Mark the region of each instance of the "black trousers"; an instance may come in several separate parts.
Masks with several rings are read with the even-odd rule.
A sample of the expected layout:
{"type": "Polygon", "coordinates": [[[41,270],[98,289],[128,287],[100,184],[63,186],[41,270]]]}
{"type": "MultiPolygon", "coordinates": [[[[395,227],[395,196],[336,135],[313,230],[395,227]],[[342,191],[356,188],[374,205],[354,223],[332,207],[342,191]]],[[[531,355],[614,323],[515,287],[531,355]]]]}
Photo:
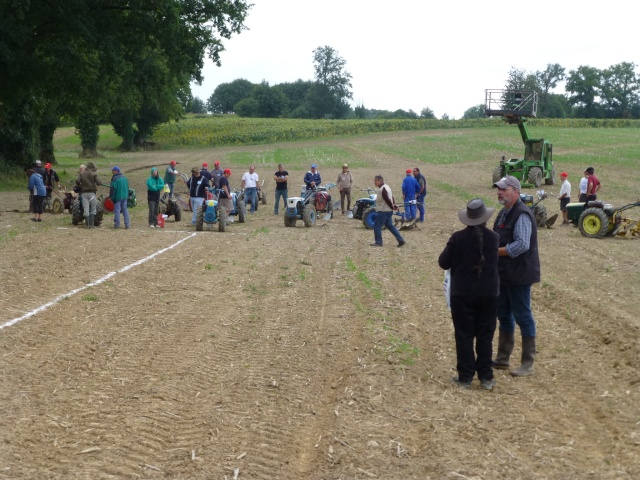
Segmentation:
{"type": "Polygon", "coordinates": [[[451,301],[451,311],[455,332],[457,360],[457,370],[460,381],[471,381],[477,372],[479,380],[488,380],[493,378],[492,361],[492,345],[497,319],[497,303],[498,297],[470,297],[452,296],[451,301]],[[475,341],[475,353],[474,350],[474,339],[475,341]]]}

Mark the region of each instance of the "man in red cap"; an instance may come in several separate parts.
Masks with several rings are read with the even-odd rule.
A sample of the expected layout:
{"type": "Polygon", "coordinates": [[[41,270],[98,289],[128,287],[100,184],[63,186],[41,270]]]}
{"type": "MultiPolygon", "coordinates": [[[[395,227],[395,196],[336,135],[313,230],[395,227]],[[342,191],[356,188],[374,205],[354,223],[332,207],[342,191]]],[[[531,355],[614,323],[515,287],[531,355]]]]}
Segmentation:
{"type": "Polygon", "coordinates": [[[215,188],[220,188],[220,180],[224,174],[224,171],[221,169],[219,161],[215,161],[214,166],[214,168],[211,172],[211,176],[212,184],[215,188]]]}
{"type": "Polygon", "coordinates": [[[202,170],[201,168],[200,174],[209,181],[211,180],[212,176],[211,177],[211,172],[208,171],[208,163],[204,162],[206,163],[202,163],[202,170]]]}
{"type": "Polygon", "coordinates": [[[45,163],[45,174],[43,177],[44,183],[47,191],[46,193],[46,197],[49,198],[51,197],[53,188],[55,183],[60,189],[60,181],[57,173],[52,169],[52,165],[49,163],[45,163]]]}
{"type": "Polygon", "coordinates": [[[568,215],[567,204],[570,203],[571,185],[568,180],[568,174],[565,172],[561,172],[560,176],[562,183],[560,191],[558,198],[560,199],[560,209],[563,215],[563,219],[562,226],[569,226],[568,215]]]}
{"type": "Polygon", "coordinates": [[[221,208],[225,208],[228,214],[232,209],[232,203],[229,182],[228,178],[231,176],[231,169],[225,169],[222,176],[219,180],[219,187],[220,191],[219,200],[221,208]]]}
{"type": "Polygon", "coordinates": [[[174,186],[178,173],[176,168],[177,162],[174,160],[172,160],[167,168],[165,172],[164,178],[164,182],[169,188],[169,196],[171,197],[173,196],[174,186]]]}
{"type": "Polygon", "coordinates": [[[411,220],[417,217],[417,197],[420,193],[421,187],[418,181],[413,176],[413,169],[407,169],[405,177],[402,184],[402,189],[404,201],[406,220],[411,220]]]}

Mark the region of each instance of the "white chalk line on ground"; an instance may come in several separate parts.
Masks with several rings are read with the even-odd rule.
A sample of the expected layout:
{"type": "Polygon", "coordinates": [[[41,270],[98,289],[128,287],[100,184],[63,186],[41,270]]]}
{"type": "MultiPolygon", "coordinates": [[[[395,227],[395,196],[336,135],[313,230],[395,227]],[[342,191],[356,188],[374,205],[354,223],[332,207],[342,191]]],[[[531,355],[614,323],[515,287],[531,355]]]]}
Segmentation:
{"type": "Polygon", "coordinates": [[[13,325],[21,321],[31,317],[49,308],[62,300],[86,289],[100,284],[119,273],[125,272],[134,267],[140,265],[161,254],[169,250],[174,248],[185,241],[197,235],[193,233],[187,237],[181,239],[175,243],[167,247],[157,251],[150,255],[124,267],[114,272],[110,272],[101,278],[57,297],[53,300],[19,317],[0,325],[0,330],[13,325]]]}

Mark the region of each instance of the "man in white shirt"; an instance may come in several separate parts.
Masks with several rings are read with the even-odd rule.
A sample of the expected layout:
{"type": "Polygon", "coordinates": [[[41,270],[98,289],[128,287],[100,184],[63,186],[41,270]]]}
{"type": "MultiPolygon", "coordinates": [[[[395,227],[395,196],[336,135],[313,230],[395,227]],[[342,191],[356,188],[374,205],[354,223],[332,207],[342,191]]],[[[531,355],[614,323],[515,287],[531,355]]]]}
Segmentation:
{"type": "Polygon", "coordinates": [[[558,198],[560,199],[560,208],[563,215],[563,219],[562,226],[569,226],[568,215],[567,204],[570,203],[571,185],[567,179],[569,175],[565,172],[561,172],[560,176],[562,183],[560,191],[558,198]]]}
{"type": "Polygon", "coordinates": [[[579,184],[579,202],[586,202],[587,200],[587,196],[588,178],[589,174],[585,169],[584,175],[579,184]]]}
{"type": "Polygon", "coordinates": [[[259,189],[258,180],[259,182],[259,177],[257,173],[255,173],[255,166],[251,165],[248,172],[244,173],[241,179],[241,188],[243,188],[245,192],[245,196],[244,200],[245,204],[251,202],[250,212],[252,215],[255,211],[257,206],[257,190],[259,189]]]}

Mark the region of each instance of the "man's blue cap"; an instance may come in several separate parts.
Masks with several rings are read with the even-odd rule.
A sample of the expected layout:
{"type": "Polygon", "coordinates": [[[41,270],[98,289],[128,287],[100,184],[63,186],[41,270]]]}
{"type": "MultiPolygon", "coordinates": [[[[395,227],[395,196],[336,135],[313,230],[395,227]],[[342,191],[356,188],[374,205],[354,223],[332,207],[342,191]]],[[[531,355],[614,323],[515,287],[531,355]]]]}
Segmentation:
{"type": "Polygon", "coordinates": [[[312,168],[317,168],[317,165],[316,164],[312,164],[311,167],[312,168]]]}
{"type": "Polygon", "coordinates": [[[118,166],[114,166],[112,169],[112,171],[116,171],[120,172],[120,168],[118,166]]]}

